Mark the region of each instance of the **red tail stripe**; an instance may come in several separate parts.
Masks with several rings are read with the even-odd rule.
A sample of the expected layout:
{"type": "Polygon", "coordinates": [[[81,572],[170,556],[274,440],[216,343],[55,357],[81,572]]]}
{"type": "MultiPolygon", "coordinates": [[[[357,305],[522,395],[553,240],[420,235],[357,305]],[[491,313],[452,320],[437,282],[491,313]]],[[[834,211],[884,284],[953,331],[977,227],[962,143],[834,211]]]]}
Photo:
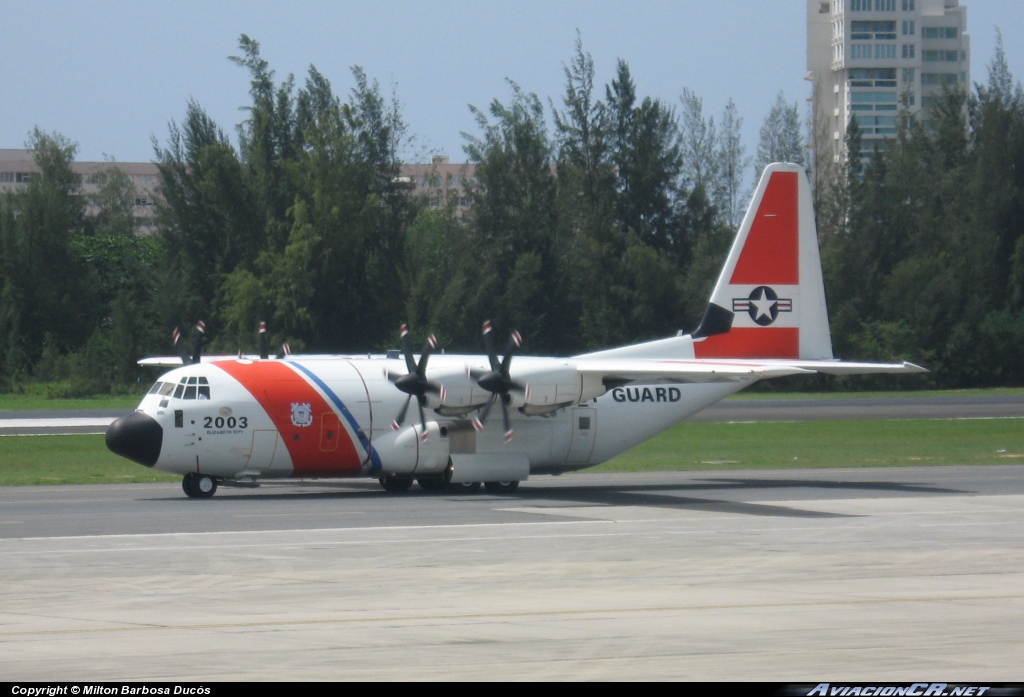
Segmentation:
{"type": "Polygon", "coordinates": [[[733,327],[728,333],[712,336],[694,343],[695,358],[744,358],[767,359],[775,358],[788,359],[799,358],[799,329],[794,327],[759,327],[755,328],[733,327]]]}
{"type": "Polygon", "coordinates": [[[799,241],[798,180],[796,172],[775,172],[769,181],[729,283],[741,285],[797,285],[799,281],[799,241]]]}

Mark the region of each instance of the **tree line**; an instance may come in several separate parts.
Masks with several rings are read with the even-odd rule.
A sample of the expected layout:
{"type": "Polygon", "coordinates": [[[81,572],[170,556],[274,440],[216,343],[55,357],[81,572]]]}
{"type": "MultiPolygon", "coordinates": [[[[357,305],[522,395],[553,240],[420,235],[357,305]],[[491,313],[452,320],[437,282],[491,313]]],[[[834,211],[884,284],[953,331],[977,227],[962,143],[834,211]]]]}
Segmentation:
{"type": "MultiPolygon", "coordinates": [[[[748,156],[740,138],[741,120],[731,100],[718,120],[705,114],[701,98],[686,89],[674,103],[641,94],[625,60],[607,85],[595,85],[594,62],[579,40],[565,71],[565,93],[548,105],[510,80],[507,97],[473,110],[477,130],[463,135],[476,176],[463,184],[468,207],[431,208],[400,178],[401,152],[409,133],[400,110],[360,68],[352,69],[353,87],[342,97],[314,66],[300,85],[292,75],[278,82],[255,41],[243,35],[235,61],[249,76],[251,101],[236,146],[195,101],[153,146],[161,182],[158,235],[136,236],[131,213],[131,182],[113,166],[97,194],[86,201],[70,168],[76,147],[62,136],[36,130],[30,142],[41,171],[24,189],[0,196],[0,390],[43,381],[71,393],[127,388],[138,377],[137,357],[170,353],[170,329],[205,319],[211,339],[208,352],[254,351],[256,323],[267,320],[275,342],[287,340],[296,351],[375,352],[396,345],[398,323],[408,321],[421,336],[433,331],[448,351],[480,351],[479,323],[488,317],[502,330],[519,329],[531,353],[570,354],[694,329],[749,197],[749,175],[773,160],[805,161],[798,107],[779,96],[765,120],[755,158],[748,156]]],[[[947,95],[925,120],[905,123],[891,147],[868,160],[812,163],[819,229],[836,354],[865,359],[913,359],[934,369],[926,381],[935,385],[1021,384],[1016,350],[1024,331],[1024,244],[1021,240],[1024,102],[999,50],[987,86],[947,95]]]]}
{"type": "MultiPolygon", "coordinates": [[[[1000,38],[985,84],[977,84],[972,91],[946,91],[919,121],[901,118],[896,139],[868,159],[850,158],[838,168],[818,167],[822,193],[817,210],[834,345],[838,353],[872,358],[907,357],[930,368],[932,383],[949,387],[1024,385],[1024,190],[1024,92],[1008,71],[1000,38]]],[[[854,123],[848,134],[847,151],[860,151],[860,132],[854,123]]]]}

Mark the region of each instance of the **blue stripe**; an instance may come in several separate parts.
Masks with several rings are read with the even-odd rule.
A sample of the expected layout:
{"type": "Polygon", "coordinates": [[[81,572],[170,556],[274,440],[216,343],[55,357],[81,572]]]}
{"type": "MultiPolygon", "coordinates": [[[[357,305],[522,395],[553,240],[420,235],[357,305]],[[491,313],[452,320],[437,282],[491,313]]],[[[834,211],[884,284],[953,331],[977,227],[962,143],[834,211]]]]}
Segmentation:
{"type": "Polygon", "coordinates": [[[287,365],[297,368],[307,375],[327,396],[334,404],[348,422],[351,428],[356,435],[365,451],[369,453],[371,461],[371,471],[378,472],[383,468],[378,454],[371,446],[370,442],[354,417],[335,392],[329,388],[326,383],[309,369],[299,363],[288,360],[287,365]]]}

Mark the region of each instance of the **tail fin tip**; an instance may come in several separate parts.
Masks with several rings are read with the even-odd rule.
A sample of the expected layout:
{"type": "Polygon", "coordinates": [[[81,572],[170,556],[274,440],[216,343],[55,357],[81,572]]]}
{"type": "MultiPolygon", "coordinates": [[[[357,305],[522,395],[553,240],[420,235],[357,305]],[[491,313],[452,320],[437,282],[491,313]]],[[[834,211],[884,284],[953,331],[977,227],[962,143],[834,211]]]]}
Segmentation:
{"type": "Polygon", "coordinates": [[[699,327],[693,334],[695,355],[699,358],[775,358],[830,359],[832,353],[817,237],[808,182],[802,166],[789,163],[772,163],[765,168],[737,234],[699,327]]]}

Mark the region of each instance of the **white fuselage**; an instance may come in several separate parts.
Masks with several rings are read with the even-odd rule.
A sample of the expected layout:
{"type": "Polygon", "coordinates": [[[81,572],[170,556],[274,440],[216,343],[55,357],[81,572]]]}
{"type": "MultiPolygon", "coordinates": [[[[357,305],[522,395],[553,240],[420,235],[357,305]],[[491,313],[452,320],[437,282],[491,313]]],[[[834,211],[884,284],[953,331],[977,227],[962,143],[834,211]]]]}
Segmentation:
{"type": "Polygon", "coordinates": [[[405,362],[386,358],[315,357],[284,360],[228,360],[181,367],[164,374],[136,410],[157,421],[163,434],[154,468],[179,474],[198,473],[229,480],[283,477],[423,476],[443,473],[454,462],[477,463],[474,477],[505,465],[529,466],[526,473],[556,473],[589,467],[604,462],[752,383],[748,380],[703,384],[632,384],[607,390],[603,382],[575,370],[574,359],[516,357],[510,375],[530,376],[524,394],[512,394],[508,410],[514,437],[506,442],[499,409],[494,409],[485,428],[477,433],[470,421],[491,398],[468,373],[489,368],[485,356],[439,356],[432,357],[426,377],[445,386],[444,398],[429,396],[424,415],[428,431],[424,439],[415,403],[403,427],[394,431],[391,423],[408,398],[387,377],[387,372],[405,373],[405,362]]]}

